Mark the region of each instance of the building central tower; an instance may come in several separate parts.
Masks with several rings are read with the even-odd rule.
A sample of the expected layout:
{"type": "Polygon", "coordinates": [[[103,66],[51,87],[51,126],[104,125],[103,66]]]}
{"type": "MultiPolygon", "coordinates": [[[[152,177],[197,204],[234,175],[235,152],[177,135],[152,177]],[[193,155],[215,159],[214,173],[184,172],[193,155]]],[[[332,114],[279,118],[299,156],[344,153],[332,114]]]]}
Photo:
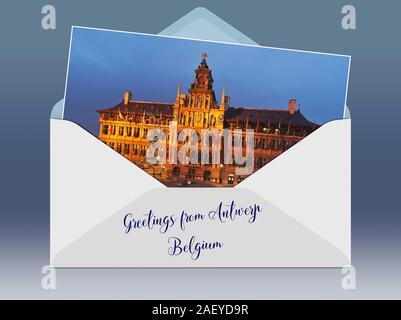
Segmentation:
{"type": "Polygon", "coordinates": [[[210,70],[206,62],[207,54],[203,52],[201,63],[195,71],[195,79],[188,90],[189,94],[180,94],[181,87],[178,88],[177,97],[174,107],[174,114],[179,126],[191,127],[195,129],[210,128],[223,129],[225,105],[226,105],[226,100],[223,92],[222,102],[219,106],[216,102],[216,97],[213,88],[213,83],[212,70],[210,70]]]}

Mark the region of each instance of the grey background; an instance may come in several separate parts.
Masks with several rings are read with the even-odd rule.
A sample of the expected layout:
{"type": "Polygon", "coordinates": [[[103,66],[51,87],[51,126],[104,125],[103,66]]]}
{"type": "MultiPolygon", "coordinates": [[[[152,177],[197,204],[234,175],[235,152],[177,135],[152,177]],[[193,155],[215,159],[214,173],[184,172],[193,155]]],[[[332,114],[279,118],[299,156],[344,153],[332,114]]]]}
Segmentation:
{"type": "Polygon", "coordinates": [[[0,5],[0,160],[0,298],[171,298],[199,299],[204,298],[254,298],[400,298],[401,284],[400,230],[401,222],[399,201],[400,165],[400,132],[401,44],[399,40],[401,4],[397,1],[311,1],[221,1],[53,1],[2,1],[0,5]],[[347,291],[341,288],[341,271],[336,269],[78,269],[57,271],[57,290],[47,292],[41,288],[41,268],[49,261],[49,119],[51,108],[63,95],[71,24],[148,33],[157,33],[199,5],[205,7],[262,45],[346,54],[352,55],[348,102],[352,118],[352,256],[357,275],[357,290],[347,291]],[[357,9],[357,30],[347,31],[341,28],[341,6],[352,3],[357,9]],[[57,12],[57,29],[52,31],[41,30],[41,7],[46,4],[55,5],[57,12]]]}

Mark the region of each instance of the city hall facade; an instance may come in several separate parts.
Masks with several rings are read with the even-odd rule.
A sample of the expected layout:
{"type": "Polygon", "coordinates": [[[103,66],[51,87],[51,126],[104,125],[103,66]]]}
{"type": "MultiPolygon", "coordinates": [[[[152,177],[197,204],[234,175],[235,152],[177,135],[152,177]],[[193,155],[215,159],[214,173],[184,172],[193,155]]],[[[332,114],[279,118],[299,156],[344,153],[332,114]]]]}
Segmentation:
{"type": "Polygon", "coordinates": [[[258,108],[243,108],[230,106],[230,97],[226,95],[224,88],[218,101],[213,88],[212,72],[206,61],[207,55],[203,53],[201,63],[195,71],[195,79],[187,93],[182,93],[179,84],[175,103],[134,100],[130,91],[124,92],[122,101],[114,107],[107,109],[97,110],[100,116],[99,123],[99,139],[163,183],[169,186],[180,186],[190,184],[194,186],[233,186],[242,181],[246,176],[236,175],[236,164],[223,164],[223,156],[220,164],[193,164],[169,163],[152,165],[146,162],[146,151],[149,145],[147,138],[149,130],[154,129],[163,130],[168,138],[170,124],[174,120],[178,131],[185,129],[192,129],[200,134],[201,129],[234,130],[242,129],[244,142],[246,129],[254,129],[254,172],[282,153],[316,129],[318,125],[306,119],[296,107],[296,99],[289,99],[288,107],[284,109],[258,108]]]}

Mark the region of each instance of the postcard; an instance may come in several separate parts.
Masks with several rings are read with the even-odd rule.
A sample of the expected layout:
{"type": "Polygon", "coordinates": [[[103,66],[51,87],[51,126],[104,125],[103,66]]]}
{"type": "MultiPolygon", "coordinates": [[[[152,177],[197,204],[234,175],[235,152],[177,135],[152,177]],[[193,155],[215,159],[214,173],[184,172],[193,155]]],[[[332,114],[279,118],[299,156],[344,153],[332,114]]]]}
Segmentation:
{"type": "Polygon", "coordinates": [[[64,118],[79,124],[118,153],[169,187],[193,186],[198,187],[233,187],[326,123],[332,120],[341,119],[344,111],[349,61],[347,57],[285,50],[138,34],[133,34],[87,29],[75,29],[73,34],[67,80],[64,118]]]}

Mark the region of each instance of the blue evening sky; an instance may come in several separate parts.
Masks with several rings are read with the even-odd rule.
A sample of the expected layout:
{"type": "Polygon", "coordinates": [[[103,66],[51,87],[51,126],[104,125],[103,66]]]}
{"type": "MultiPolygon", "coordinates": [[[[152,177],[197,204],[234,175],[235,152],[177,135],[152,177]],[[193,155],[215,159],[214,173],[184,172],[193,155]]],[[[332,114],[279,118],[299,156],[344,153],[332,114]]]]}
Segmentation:
{"type": "Polygon", "coordinates": [[[184,93],[194,80],[194,71],[200,63],[203,51],[208,54],[207,62],[212,71],[217,101],[221,100],[221,90],[225,85],[227,95],[231,96],[231,106],[287,109],[289,98],[296,98],[302,112],[309,120],[322,124],[331,120],[342,118],[346,93],[349,58],[344,56],[320,54],[276,49],[219,43],[91,29],[74,27],[72,38],[65,104],[64,118],[75,122],[97,136],[99,118],[96,109],[111,108],[121,101],[124,90],[130,90],[135,100],[174,102],[179,83],[184,93]]]}

